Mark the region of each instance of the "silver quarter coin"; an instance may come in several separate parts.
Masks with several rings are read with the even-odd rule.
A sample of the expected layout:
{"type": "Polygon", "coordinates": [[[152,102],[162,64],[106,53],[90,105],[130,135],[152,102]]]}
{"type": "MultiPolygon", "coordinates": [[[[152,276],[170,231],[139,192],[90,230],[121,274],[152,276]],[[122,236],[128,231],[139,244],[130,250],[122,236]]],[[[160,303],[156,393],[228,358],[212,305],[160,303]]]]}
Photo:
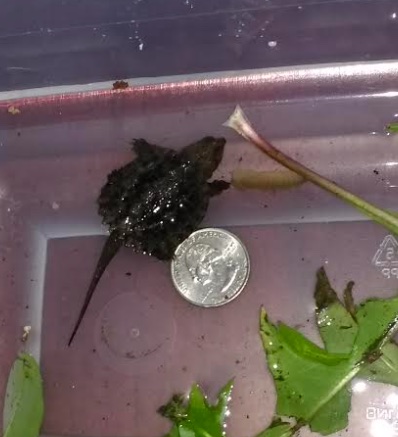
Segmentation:
{"type": "Polygon", "coordinates": [[[246,285],[249,276],[250,264],[248,253],[241,241],[230,232],[220,229],[206,228],[194,232],[176,248],[175,256],[171,264],[171,271],[173,283],[180,294],[187,300],[193,304],[204,307],[215,307],[223,305],[236,298],[246,285]]]}

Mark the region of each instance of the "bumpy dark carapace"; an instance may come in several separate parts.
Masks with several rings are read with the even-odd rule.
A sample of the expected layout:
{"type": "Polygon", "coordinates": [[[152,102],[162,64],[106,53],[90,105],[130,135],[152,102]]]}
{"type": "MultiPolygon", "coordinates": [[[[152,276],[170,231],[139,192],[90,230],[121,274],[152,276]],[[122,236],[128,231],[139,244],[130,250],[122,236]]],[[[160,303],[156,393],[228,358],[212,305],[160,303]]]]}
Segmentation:
{"type": "Polygon", "coordinates": [[[97,264],[77,321],[69,341],[69,346],[74,338],[85,314],[93,294],[102,275],[110,262],[122,246],[130,247],[137,252],[153,256],[161,260],[171,260],[178,245],[197,229],[205,216],[210,198],[229,188],[229,183],[221,180],[207,182],[221,162],[226,142],[224,138],[205,137],[199,141],[191,144],[178,151],[153,145],[142,139],[132,141],[136,158],[125,166],[109,173],[107,183],[103,186],[98,199],[99,213],[110,232],[97,264]]]}

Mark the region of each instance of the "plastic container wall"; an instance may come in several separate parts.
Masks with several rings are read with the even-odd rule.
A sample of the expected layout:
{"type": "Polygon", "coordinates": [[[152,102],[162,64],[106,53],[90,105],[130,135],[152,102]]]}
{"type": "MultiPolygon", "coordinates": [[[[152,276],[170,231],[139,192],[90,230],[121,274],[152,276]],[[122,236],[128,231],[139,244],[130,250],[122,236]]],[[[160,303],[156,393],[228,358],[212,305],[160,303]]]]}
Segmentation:
{"type": "Polygon", "coordinates": [[[15,1],[2,3],[0,18],[0,91],[70,84],[84,84],[101,81],[132,78],[143,78],[219,71],[238,70],[333,62],[369,61],[395,58],[397,54],[396,42],[398,38],[397,14],[398,10],[396,0],[317,0],[101,0],[40,0],[33,2],[15,1]]]}

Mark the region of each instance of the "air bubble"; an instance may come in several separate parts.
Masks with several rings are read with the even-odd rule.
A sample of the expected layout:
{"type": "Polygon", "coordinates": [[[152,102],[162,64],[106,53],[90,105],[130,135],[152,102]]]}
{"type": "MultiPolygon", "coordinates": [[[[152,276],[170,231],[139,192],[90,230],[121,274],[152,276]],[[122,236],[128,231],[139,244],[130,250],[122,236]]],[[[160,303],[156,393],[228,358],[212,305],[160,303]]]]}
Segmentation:
{"type": "Polygon", "coordinates": [[[132,328],[130,332],[130,336],[133,338],[138,338],[140,335],[140,330],[137,328],[132,328]]]}

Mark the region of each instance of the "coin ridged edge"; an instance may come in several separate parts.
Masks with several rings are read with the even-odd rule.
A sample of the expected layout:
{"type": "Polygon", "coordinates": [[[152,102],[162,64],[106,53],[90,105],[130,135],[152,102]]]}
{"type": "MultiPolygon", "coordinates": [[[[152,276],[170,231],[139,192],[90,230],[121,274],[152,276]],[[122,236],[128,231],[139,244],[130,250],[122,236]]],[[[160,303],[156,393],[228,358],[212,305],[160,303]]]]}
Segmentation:
{"type": "Polygon", "coordinates": [[[173,284],[178,294],[193,305],[204,308],[217,308],[225,305],[233,301],[239,296],[246,286],[249,278],[251,270],[251,266],[249,254],[246,247],[243,243],[241,239],[231,232],[222,228],[214,228],[210,227],[208,228],[202,228],[195,231],[188,236],[177,248],[175,252],[175,256],[178,256],[178,251],[186,241],[192,238],[197,234],[201,234],[205,232],[219,232],[224,233],[231,237],[233,240],[237,241],[239,245],[243,250],[247,267],[245,277],[238,291],[231,297],[222,302],[215,304],[205,304],[194,301],[190,299],[184,294],[183,294],[178,285],[175,276],[173,267],[175,264],[175,260],[173,259],[170,264],[171,276],[173,284]]]}

